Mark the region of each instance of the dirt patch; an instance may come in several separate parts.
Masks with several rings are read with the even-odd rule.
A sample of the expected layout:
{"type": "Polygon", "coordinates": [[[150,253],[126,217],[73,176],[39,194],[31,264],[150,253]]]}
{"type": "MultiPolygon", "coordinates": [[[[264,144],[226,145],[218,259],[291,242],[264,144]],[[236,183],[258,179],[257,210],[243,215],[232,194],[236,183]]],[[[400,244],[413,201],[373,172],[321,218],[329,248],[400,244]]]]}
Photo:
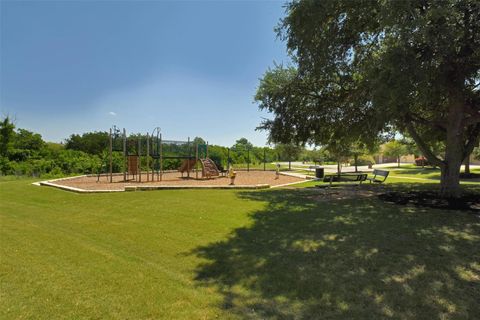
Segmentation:
{"type": "Polygon", "coordinates": [[[314,195],[312,195],[308,198],[318,201],[343,200],[347,199],[366,198],[370,197],[377,196],[381,193],[375,185],[371,187],[366,185],[360,186],[344,186],[332,188],[316,188],[319,192],[314,195]]]}
{"type": "Polygon", "coordinates": [[[403,205],[413,205],[417,206],[441,209],[466,211],[480,213],[480,194],[468,193],[459,198],[441,198],[436,192],[423,192],[389,192],[379,195],[379,198],[387,202],[403,205]]]}
{"type": "MultiPolygon", "coordinates": [[[[123,175],[114,175],[111,184],[108,176],[102,176],[97,182],[97,176],[87,176],[77,177],[70,179],[55,181],[53,182],[58,185],[76,188],[86,190],[123,190],[127,186],[226,186],[230,184],[230,179],[227,177],[220,177],[209,179],[195,179],[195,173],[191,173],[190,178],[184,177],[178,172],[170,172],[162,174],[162,181],[156,181],[160,177],[150,175],[147,182],[147,173],[142,173],[141,182],[133,180],[125,181],[123,175]]],[[[281,175],[276,180],[276,175],[274,171],[238,171],[235,181],[235,185],[242,186],[252,186],[264,184],[274,186],[303,181],[306,180],[296,177],[281,175]]]]}

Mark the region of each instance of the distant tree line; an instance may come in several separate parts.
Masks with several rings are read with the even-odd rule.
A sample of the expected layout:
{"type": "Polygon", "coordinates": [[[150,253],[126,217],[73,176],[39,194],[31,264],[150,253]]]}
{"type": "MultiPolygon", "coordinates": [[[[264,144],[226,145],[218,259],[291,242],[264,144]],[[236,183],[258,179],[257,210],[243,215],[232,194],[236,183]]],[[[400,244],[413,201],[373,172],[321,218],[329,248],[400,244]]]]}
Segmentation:
{"type": "Polygon", "coordinates": [[[94,172],[101,164],[101,156],[97,154],[90,154],[80,150],[68,149],[64,145],[57,143],[45,142],[42,138],[40,134],[24,129],[15,129],[15,126],[7,116],[0,121],[0,173],[4,175],[25,175],[29,176],[56,175],[88,173],[94,172]]]}
{"type": "MultiPolygon", "coordinates": [[[[106,173],[109,169],[109,133],[102,131],[73,134],[62,143],[47,142],[42,139],[41,135],[22,128],[16,128],[9,118],[0,119],[0,175],[11,175],[42,176],[48,175],[55,176],[73,174],[89,174],[106,173]]],[[[364,145],[359,142],[349,144],[341,143],[331,143],[320,148],[309,149],[295,144],[278,144],[273,147],[259,147],[255,146],[245,138],[240,138],[230,147],[215,145],[208,145],[208,156],[221,168],[226,169],[229,162],[236,170],[248,167],[255,169],[273,169],[276,162],[285,162],[300,161],[315,164],[337,164],[340,172],[342,163],[348,163],[359,166],[371,165],[375,164],[373,155],[380,151],[380,141],[373,147],[364,145]]],[[[164,156],[195,156],[195,144],[204,145],[199,148],[199,157],[206,157],[206,141],[200,137],[195,137],[189,145],[180,143],[162,144],[162,151],[164,156]]],[[[400,140],[383,143],[383,154],[398,159],[402,156],[408,154],[421,154],[411,139],[405,138],[400,140]]],[[[113,140],[113,172],[121,172],[123,167],[123,141],[120,136],[113,140]]],[[[138,141],[141,141],[142,154],[146,154],[146,136],[138,134],[130,134],[127,140],[127,152],[134,155],[138,150],[138,141]]],[[[163,159],[163,170],[176,170],[181,164],[183,159],[163,159]]],[[[149,158],[149,168],[154,168],[155,164],[154,158],[149,158]]],[[[439,144],[436,148],[436,152],[441,153],[445,146],[439,144]]],[[[142,161],[142,169],[147,170],[146,161],[142,161]]],[[[480,159],[480,151],[477,147],[474,152],[480,159]]]]}
{"type": "MultiPolygon", "coordinates": [[[[73,134],[62,143],[45,142],[40,134],[24,129],[16,127],[9,117],[5,117],[0,120],[0,174],[5,175],[46,176],[44,175],[56,176],[72,174],[93,174],[107,172],[109,168],[109,133],[102,131],[73,134]]],[[[213,145],[208,146],[208,156],[216,162],[219,167],[226,168],[229,161],[235,168],[242,168],[248,165],[252,168],[263,168],[263,162],[270,163],[278,161],[298,160],[301,154],[293,156],[284,152],[282,148],[260,147],[254,146],[245,138],[239,138],[232,146],[228,147],[213,145]]],[[[197,137],[190,143],[190,151],[185,144],[165,144],[161,146],[164,156],[183,156],[190,155],[195,156],[195,144],[207,144],[201,137],[197,137]]],[[[123,165],[123,142],[121,136],[114,140],[113,153],[113,172],[121,172],[123,165]]],[[[141,148],[144,155],[146,151],[146,136],[138,134],[132,134],[128,136],[127,150],[129,154],[135,154],[138,149],[138,140],[142,141],[141,148]]],[[[163,162],[164,170],[176,169],[180,166],[182,159],[165,159],[163,162]]],[[[150,159],[150,169],[156,164],[150,159]]],[[[145,160],[142,169],[147,169],[145,160]]],[[[204,154],[205,149],[201,149],[204,154]]]]}

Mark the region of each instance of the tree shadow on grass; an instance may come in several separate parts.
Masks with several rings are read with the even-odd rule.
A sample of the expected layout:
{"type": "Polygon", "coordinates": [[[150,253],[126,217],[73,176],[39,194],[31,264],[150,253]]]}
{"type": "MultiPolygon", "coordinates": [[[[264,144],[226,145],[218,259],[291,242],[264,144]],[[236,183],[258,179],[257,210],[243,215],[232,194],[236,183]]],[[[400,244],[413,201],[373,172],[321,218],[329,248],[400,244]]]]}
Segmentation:
{"type": "Polygon", "coordinates": [[[196,280],[202,285],[216,287],[224,296],[222,308],[243,318],[304,319],[431,319],[444,317],[465,318],[480,314],[480,249],[480,219],[465,214],[398,206],[386,204],[375,198],[325,202],[312,200],[318,190],[278,190],[239,193],[239,197],[247,201],[257,201],[264,204],[264,209],[251,213],[252,225],[234,230],[228,240],[197,248],[194,253],[206,261],[196,269],[196,280]]]}

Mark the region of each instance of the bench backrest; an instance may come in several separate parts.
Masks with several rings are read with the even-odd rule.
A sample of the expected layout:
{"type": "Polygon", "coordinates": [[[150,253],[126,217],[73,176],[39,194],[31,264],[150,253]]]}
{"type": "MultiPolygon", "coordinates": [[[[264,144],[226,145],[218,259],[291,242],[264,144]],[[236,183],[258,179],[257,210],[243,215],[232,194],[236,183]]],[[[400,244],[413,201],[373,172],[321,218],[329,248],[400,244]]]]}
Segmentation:
{"type": "Polygon", "coordinates": [[[378,176],[382,176],[386,178],[389,174],[389,171],[385,170],[374,169],[373,174],[378,176]]]}

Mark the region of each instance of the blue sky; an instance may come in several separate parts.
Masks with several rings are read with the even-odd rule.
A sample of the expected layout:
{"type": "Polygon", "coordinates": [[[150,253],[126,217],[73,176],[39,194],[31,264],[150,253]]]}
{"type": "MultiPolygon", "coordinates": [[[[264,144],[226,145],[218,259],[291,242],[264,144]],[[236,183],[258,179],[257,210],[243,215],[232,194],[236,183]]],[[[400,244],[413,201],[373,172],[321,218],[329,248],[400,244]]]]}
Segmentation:
{"type": "Polygon", "coordinates": [[[151,132],[154,127],[160,126],[165,139],[183,140],[189,137],[201,136],[213,144],[232,145],[237,138],[245,137],[257,145],[266,144],[266,133],[255,131],[262,118],[268,115],[259,111],[253,100],[259,77],[275,62],[288,62],[284,43],[277,39],[273,30],[284,13],[284,2],[224,1],[139,1],[44,1],[28,2],[0,1],[0,112],[15,117],[17,126],[38,132],[48,141],[61,141],[71,134],[97,130],[106,131],[114,124],[126,128],[128,132],[151,132]]]}

